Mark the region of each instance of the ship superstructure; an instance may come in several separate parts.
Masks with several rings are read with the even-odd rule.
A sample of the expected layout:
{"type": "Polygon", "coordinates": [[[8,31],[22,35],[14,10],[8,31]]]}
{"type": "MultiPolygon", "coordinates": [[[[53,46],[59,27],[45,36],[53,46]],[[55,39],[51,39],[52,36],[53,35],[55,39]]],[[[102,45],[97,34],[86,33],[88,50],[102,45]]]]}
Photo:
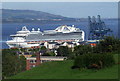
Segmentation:
{"type": "Polygon", "coordinates": [[[32,27],[32,31],[29,31],[26,26],[22,27],[22,30],[21,31],[17,31],[17,34],[13,35],[9,35],[12,37],[12,40],[9,40],[6,42],[10,48],[18,47],[25,48],[31,47],[40,46],[41,43],[48,41],[48,42],[53,41],[75,41],[79,42],[80,41],[84,41],[84,37],[85,35],[84,31],[78,28],[77,29],[74,25],[70,26],[65,25],[57,27],[55,30],[46,30],[42,32],[41,32],[39,27],[37,31],[33,28],[32,27]]]}

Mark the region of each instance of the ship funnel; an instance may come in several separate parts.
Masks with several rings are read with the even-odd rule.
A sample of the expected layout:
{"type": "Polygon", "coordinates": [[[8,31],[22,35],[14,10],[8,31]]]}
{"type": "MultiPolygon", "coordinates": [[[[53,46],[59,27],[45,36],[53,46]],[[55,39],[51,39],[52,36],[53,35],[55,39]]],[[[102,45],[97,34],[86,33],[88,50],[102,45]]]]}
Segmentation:
{"type": "Polygon", "coordinates": [[[26,26],[23,26],[22,29],[22,31],[27,31],[28,30],[26,26]]]}
{"type": "Polygon", "coordinates": [[[32,32],[33,31],[36,29],[32,28],[32,32]]]}
{"type": "Polygon", "coordinates": [[[96,23],[96,19],[94,15],[92,18],[93,23],[96,23]]]}
{"type": "Polygon", "coordinates": [[[98,21],[100,24],[101,20],[100,15],[98,15],[98,21]]]}
{"type": "Polygon", "coordinates": [[[40,31],[40,28],[38,28],[38,31],[40,31]]]}

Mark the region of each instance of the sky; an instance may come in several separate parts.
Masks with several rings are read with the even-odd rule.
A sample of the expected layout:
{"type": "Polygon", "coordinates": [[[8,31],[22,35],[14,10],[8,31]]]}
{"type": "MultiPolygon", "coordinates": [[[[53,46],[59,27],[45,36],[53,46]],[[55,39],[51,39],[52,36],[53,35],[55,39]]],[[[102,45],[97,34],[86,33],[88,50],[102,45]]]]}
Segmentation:
{"type": "Polygon", "coordinates": [[[119,2],[119,0],[1,0],[1,2],[119,2]]]}
{"type": "Polygon", "coordinates": [[[46,12],[57,15],[61,15],[66,17],[77,18],[85,18],[89,16],[97,16],[98,14],[102,16],[104,18],[117,18],[118,16],[118,3],[116,2],[3,2],[2,4],[2,8],[7,9],[13,9],[28,10],[34,10],[46,12]]]}

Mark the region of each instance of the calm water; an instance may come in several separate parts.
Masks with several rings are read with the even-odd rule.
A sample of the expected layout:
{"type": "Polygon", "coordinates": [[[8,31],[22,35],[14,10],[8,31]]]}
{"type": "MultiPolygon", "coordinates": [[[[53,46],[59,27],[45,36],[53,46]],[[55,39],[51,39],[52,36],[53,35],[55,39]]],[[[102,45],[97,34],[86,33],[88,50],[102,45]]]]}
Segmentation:
{"type": "MultiPolygon", "coordinates": [[[[27,26],[27,27],[30,31],[33,27],[37,30],[38,27],[39,29],[40,27],[41,31],[46,30],[54,29],[59,26],[62,25],[75,25],[75,27],[77,27],[85,31],[86,36],[85,37],[86,40],[88,36],[88,28],[89,30],[88,26],[88,22],[87,21],[83,21],[81,22],[71,22],[59,23],[55,23],[53,22],[48,24],[46,23],[47,24],[36,23],[38,24],[34,23],[6,23],[2,24],[2,50],[4,48],[8,48],[8,47],[5,42],[6,40],[10,40],[12,38],[8,37],[12,34],[16,34],[16,31],[22,30],[21,29],[22,26],[27,26]]],[[[113,35],[116,36],[118,35],[118,24],[117,20],[104,20],[105,24],[106,22],[106,27],[108,27],[112,29],[113,31],[113,35]]]]}

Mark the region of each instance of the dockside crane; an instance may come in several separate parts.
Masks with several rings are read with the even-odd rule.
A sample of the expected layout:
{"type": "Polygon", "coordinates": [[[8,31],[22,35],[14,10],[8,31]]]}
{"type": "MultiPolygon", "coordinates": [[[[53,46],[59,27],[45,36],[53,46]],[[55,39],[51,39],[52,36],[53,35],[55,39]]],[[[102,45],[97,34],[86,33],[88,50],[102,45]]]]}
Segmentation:
{"type": "Polygon", "coordinates": [[[100,15],[98,15],[98,17],[97,22],[95,16],[92,17],[92,19],[89,15],[88,18],[89,32],[88,40],[97,40],[104,39],[105,35],[106,37],[108,33],[113,31],[109,28],[106,28],[106,26],[104,22],[104,21],[101,20],[100,15]]]}

